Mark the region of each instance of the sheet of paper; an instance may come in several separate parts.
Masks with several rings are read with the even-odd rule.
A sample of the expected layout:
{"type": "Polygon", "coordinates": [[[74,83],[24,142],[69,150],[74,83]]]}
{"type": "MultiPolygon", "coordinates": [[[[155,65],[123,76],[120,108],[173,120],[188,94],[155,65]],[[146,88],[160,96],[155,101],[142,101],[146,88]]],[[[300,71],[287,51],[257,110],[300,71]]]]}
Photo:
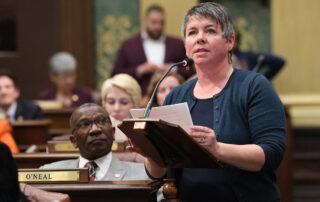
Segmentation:
{"type": "Polygon", "coordinates": [[[119,121],[115,119],[113,119],[110,115],[111,123],[112,121],[112,126],[115,127],[114,141],[117,142],[124,142],[128,140],[128,137],[116,126],[120,123],[122,122],[120,121],[119,121]]]}
{"type": "MultiPolygon", "coordinates": [[[[177,124],[187,132],[190,132],[190,127],[193,126],[193,125],[190,113],[188,107],[187,103],[185,102],[186,103],[181,103],[177,104],[155,107],[152,108],[150,113],[149,118],[158,118],[167,122],[177,124]]],[[[133,118],[136,118],[143,117],[145,109],[143,108],[139,108],[141,109],[131,109],[130,112],[133,118]]]]}

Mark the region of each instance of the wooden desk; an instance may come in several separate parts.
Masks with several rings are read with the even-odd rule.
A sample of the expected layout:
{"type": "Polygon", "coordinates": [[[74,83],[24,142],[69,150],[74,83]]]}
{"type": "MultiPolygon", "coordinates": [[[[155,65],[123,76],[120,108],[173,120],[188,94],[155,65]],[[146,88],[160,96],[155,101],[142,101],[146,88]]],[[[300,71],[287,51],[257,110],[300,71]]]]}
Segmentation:
{"type": "MultiPolygon", "coordinates": [[[[67,140],[56,140],[48,141],[48,153],[77,153],[79,152],[78,148],[76,149],[75,150],[74,146],[69,139],[67,140]]],[[[126,147],[128,144],[128,142],[113,142],[112,147],[112,152],[127,153],[126,147]]]]}
{"type": "Polygon", "coordinates": [[[49,129],[51,122],[48,120],[27,120],[23,121],[17,121],[11,122],[11,125],[13,129],[12,133],[14,138],[16,142],[19,147],[19,149],[23,151],[31,145],[35,144],[36,145],[46,145],[47,141],[50,140],[49,129]]]}
{"type": "MultiPolygon", "coordinates": [[[[41,152],[37,153],[20,153],[12,154],[18,169],[25,168],[38,168],[43,165],[46,164],[58,161],[65,160],[75,159],[79,157],[80,153],[50,153],[41,152]]],[[[117,156],[120,160],[122,154],[127,153],[125,152],[113,152],[113,154],[117,156]]]]}
{"type": "Polygon", "coordinates": [[[30,154],[24,153],[16,153],[18,154],[13,154],[13,157],[17,166],[17,168],[38,168],[43,165],[46,164],[58,161],[65,160],[75,159],[79,157],[79,153],[31,153],[30,154]]]}
{"type": "Polygon", "coordinates": [[[43,110],[43,115],[44,119],[52,120],[50,121],[52,122],[49,133],[52,135],[56,135],[65,134],[71,133],[69,122],[70,117],[74,109],[68,108],[64,108],[60,109],[47,109],[43,110]]]}
{"type": "Polygon", "coordinates": [[[110,202],[130,202],[128,201],[151,202],[156,201],[156,189],[154,181],[97,181],[81,184],[37,184],[32,186],[48,191],[66,193],[71,197],[71,201],[80,202],[86,202],[90,201],[101,202],[107,201],[110,202]]]}

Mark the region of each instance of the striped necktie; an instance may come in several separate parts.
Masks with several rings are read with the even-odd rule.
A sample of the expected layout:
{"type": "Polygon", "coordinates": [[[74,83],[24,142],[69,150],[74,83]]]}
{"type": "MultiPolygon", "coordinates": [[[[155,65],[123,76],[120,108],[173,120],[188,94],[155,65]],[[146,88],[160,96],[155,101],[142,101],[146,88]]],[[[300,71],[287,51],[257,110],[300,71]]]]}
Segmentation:
{"type": "Polygon", "coordinates": [[[93,161],[88,161],[85,165],[85,167],[89,168],[89,177],[90,181],[94,181],[95,179],[95,174],[96,170],[95,169],[97,168],[97,164],[93,161]]]}

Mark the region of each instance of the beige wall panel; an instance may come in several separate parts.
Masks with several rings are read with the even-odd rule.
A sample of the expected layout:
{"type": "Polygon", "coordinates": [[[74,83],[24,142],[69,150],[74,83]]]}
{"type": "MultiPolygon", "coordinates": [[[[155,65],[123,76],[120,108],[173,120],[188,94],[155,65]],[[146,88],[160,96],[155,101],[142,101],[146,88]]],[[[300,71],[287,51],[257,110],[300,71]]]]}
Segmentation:
{"type": "Polygon", "coordinates": [[[145,10],[152,4],[157,4],[161,6],[165,9],[166,15],[166,25],[165,29],[167,34],[173,36],[177,36],[175,37],[181,38],[180,30],[182,22],[184,15],[187,11],[187,10],[198,3],[198,0],[146,0],[140,0],[141,12],[140,11],[141,19],[143,19],[145,14],[145,10]]]}
{"type": "Polygon", "coordinates": [[[320,53],[319,49],[320,45],[320,0],[272,0],[271,8],[272,28],[271,26],[272,45],[273,53],[277,54],[285,58],[287,63],[285,67],[273,82],[276,91],[280,94],[300,94],[305,93],[316,94],[320,94],[320,53]]]}

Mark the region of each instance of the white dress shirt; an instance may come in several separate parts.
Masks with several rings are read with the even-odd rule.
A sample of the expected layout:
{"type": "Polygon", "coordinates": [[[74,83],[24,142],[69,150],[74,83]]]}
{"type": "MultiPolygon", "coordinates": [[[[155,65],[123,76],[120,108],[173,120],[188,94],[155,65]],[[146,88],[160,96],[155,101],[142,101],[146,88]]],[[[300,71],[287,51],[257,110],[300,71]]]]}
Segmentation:
{"type": "MultiPolygon", "coordinates": [[[[112,157],[112,152],[109,152],[109,153],[93,161],[97,164],[97,166],[95,176],[95,180],[102,180],[103,178],[106,174],[107,173],[111,163],[112,157]]],[[[86,163],[89,161],[81,156],[79,158],[79,168],[85,168],[86,163]]]]}
{"type": "Polygon", "coordinates": [[[144,30],[141,34],[143,42],[143,46],[146,57],[148,62],[154,64],[155,64],[161,67],[164,63],[165,55],[165,36],[163,35],[162,34],[158,40],[155,40],[149,37],[147,33],[144,30]]]}

